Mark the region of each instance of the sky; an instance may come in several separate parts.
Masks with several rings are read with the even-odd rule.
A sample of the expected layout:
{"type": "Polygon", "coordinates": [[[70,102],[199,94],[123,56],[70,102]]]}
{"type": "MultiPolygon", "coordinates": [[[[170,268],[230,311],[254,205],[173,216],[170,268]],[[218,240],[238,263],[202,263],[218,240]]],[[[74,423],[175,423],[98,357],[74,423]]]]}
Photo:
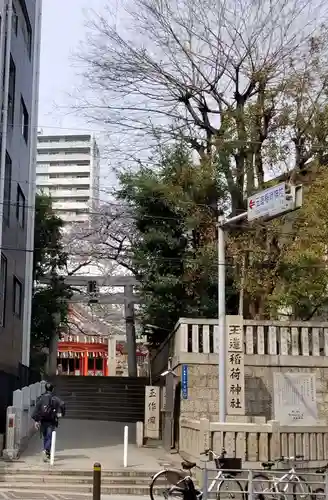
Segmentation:
{"type": "MultiPolygon", "coordinates": [[[[85,38],[87,31],[86,22],[90,7],[97,12],[102,11],[104,7],[110,0],[43,0],[41,45],[39,104],[39,114],[38,129],[43,131],[43,135],[97,132],[95,125],[88,123],[86,119],[77,116],[72,110],[73,99],[72,94],[76,93],[76,89],[79,85],[80,79],[78,75],[79,69],[74,58],[74,52],[78,51],[79,45],[85,38]]],[[[108,164],[102,152],[106,145],[98,125],[100,133],[96,134],[101,154],[100,179],[100,200],[108,200],[109,193],[116,184],[116,178],[108,164]]]]}
{"type": "Polygon", "coordinates": [[[73,133],[80,130],[82,132],[92,130],[92,126],[82,119],[74,116],[69,109],[72,101],[69,95],[79,84],[78,70],[74,65],[72,58],[73,54],[78,48],[86,33],[85,23],[88,11],[91,7],[95,10],[102,9],[108,0],[43,0],[41,47],[40,83],[39,106],[39,128],[43,129],[43,134],[56,133],[73,133]]]}

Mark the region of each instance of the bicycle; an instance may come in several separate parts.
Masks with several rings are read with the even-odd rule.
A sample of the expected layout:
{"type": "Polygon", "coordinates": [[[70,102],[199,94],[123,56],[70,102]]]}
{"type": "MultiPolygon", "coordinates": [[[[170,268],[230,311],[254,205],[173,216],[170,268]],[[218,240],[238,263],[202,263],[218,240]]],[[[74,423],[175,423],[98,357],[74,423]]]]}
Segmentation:
{"type": "MultiPolygon", "coordinates": [[[[273,473],[269,476],[263,473],[261,473],[254,475],[253,494],[257,500],[266,500],[270,498],[273,500],[277,500],[277,495],[280,500],[288,500],[286,495],[292,495],[294,500],[312,500],[312,494],[311,489],[304,479],[297,474],[294,464],[287,473],[280,477],[275,476],[273,473]],[[255,486],[261,484],[261,480],[270,485],[266,488],[262,488],[260,491],[256,491],[255,486]]],[[[282,462],[290,462],[305,458],[299,454],[294,457],[281,457],[272,461],[265,462],[261,463],[263,468],[271,472],[272,467],[282,462]]]]}
{"type": "MultiPolygon", "coordinates": [[[[325,500],[326,496],[325,491],[323,488],[318,488],[314,490],[313,491],[313,495],[312,493],[313,500],[317,500],[315,499],[321,500],[325,500]]],[[[326,474],[326,473],[328,470],[328,463],[327,465],[317,470],[316,471],[317,474],[326,474]]]]}
{"type": "MultiPolygon", "coordinates": [[[[239,481],[234,478],[239,473],[232,469],[241,469],[241,459],[230,458],[226,458],[226,451],[222,450],[221,455],[217,455],[209,449],[200,454],[210,457],[210,461],[214,461],[218,472],[214,479],[212,480],[208,489],[208,493],[212,493],[217,483],[216,496],[216,500],[221,500],[226,497],[225,494],[228,493],[228,498],[232,499],[239,498],[239,500],[244,500],[244,495],[243,488],[239,481]],[[225,471],[229,468],[229,472],[225,471]]],[[[157,489],[156,481],[160,482],[162,478],[167,479],[172,486],[163,490],[163,495],[165,499],[175,495],[183,498],[183,500],[202,500],[203,496],[203,492],[195,487],[192,478],[192,469],[196,468],[196,463],[185,460],[181,464],[183,470],[177,469],[165,469],[157,473],[152,477],[152,481],[150,485],[150,496],[151,500],[155,500],[154,493],[157,489]]]]}

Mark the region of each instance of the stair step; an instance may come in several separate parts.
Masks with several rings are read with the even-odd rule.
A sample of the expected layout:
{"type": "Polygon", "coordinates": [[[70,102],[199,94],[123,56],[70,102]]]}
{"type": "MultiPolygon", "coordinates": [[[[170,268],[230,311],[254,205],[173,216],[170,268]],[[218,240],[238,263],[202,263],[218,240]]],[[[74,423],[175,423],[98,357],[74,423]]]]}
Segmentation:
{"type": "Polygon", "coordinates": [[[98,410],[94,410],[91,408],[87,409],[87,408],[72,408],[66,412],[65,418],[69,418],[75,415],[78,420],[87,420],[92,417],[99,417],[114,418],[116,422],[124,422],[124,418],[140,418],[143,420],[144,416],[144,412],[140,411],[141,412],[127,412],[121,413],[118,411],[98,410]]]}
{"type": "MultiPolygon", "coordinates": [[[[41,475],[35,475],[31,479],[31,475],[26,472],[26,474],[19,474],[15,476],[15,483],[20,483],[47,484],[54,484],[59,485],[63,483],[65,484],[78,485],[93,485],[93,480],[92,476],[87,477],[70,475],[69,470],[67,475],[58,476],[45,474],[41,475]]],[[[120,485],[133,486],[133,485],[144,486],[149,486],[151,481],[151,475],[147,477],[102,477],[102,486],[120,485]]],[[[13,475],[6,475],[0,478],[0,487],[5,484],[13,482],[13,475]]],[[[164,479],[161,484],[165,485],[164,479]]]]}
{"type": "Polygon", "coordinates": [[[66,414],[70,414],[73,410],[75,412],[79,411],[84,412],[100,413],[113,414],[113,415],[118,414],[128,413],[132,416],[133,415],[144,415],[144,408],[132,408],[126,407],[128,408],[112,407],[105,407],[99,406],[98,408],[94,408],[91,406],[80,405],[78,406],[73,405],[69,407],[67,404],[66,414]]]}
{"type": "MultiPolygon", "coordinates": [[[[102,494],[115,495],[145,495],[149,496],[149,485],[126,485],[122,484],[120,485],[113,485],[111,486],[103,485],[101,489],[102,494]]],[[[44,492],[49,494],[49,488],[45,484],[43,488],[32,482],[27,482],[25,483],[0,483],[0,492],[15,491],[28,491],[32,499],[33,497],[32,493],[39,493],[44,492]]],[[[53,485],[56,492],[76,493],[91,494],[93,489],[92,485],[70,484],[65,483],[53,485]]],[[[158,488],[157,494],[160,494],[162,488],[158,488]]]]}
{"type": "MultiPolygon", "coordinates": [[[[0,467],[0,475],[11,476],[25,475],[32,476],[40,476],[68,477],[66,476],[75,477],[90,478],[92,481],[93,473],[92,467],[88,470],[78,469],[64,469],[54,468],[50,465],[44,464],[42,468],[29,468],[31,467],[10,468],[6,466],[3,468],[0,467]]],[[[149,470],[128,469],[108,470],[102,469],[102,478],[121,478],[122,482],[124,482],[126,478],[150,478],[159,471],[149,470]]]]}
{"type": "Polygon", "coordinates": [[[144,407],[144,398],[140,399],[132,400],[124,402],[118,399],[110,398],[97,398],[89,399],[85,398],[81,399],[77,396],[78,397],[65,398],[61,398],[67,403],[80,405],[84,405],[91,406],[96,404],[100,404],[102,405],[107,406],[132,407],[138,406],[144,407]]]}
{"type": "Polygon", "coordinates": [[[143,417],[139,416],[132,417],[128,415],[114,416],[103,414],[94,414],[96,415],[81,413],[82,412],[71,413],[64,418],[77,420],[78,419],[93,421],[116,422],[120,421],[129,424],[129,423],[133,424],[139,421],[143,421],[143,417]]]}

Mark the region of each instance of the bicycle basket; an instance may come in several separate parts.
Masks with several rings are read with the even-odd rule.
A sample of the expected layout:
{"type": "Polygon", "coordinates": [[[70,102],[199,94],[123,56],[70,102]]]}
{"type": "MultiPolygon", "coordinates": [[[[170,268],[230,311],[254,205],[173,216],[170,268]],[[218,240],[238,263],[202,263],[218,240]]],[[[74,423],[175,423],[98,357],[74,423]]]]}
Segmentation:
{"type": "Polygon", "coordinates": [[[240,458],[232,458],[228,457],[230,458],[225,458],[215,459],[214,461],[217,469],[226,470],[227,472],[228,470],[231,475],[237,475],[239,470],[242,468],[242,459],[240,458]]]}

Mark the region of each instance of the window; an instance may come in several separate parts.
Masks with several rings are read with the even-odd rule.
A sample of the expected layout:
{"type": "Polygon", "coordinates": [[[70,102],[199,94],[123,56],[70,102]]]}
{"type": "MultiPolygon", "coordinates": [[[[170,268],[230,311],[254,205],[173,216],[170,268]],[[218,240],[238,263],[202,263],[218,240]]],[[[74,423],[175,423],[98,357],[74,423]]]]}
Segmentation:
{"type": "Polygon", "coordinates": [[[10,60],[9,85],[8,94],[8,123],[12,128],[14,124],[14,118],[15,98],[15,94],[16,72],[16,68],[13,60],[11,55],[10,60]]]}
{"type": "Polygon", "coordinates": [[[25,103],[22,97],[21,98],[21,132],[23,136],[26,143],[28,142],[29,130],[29,115],[26,108],[25,103]]]}
{"type": "Polygon", "coordinates": [[[32,50],[32,31],[30,22],[28,17],[28,13],[26,11],[26,7],[23,11],[24,18],[20,24],[21,26],[23,36],[26,46],[28,52],[29,58],[31,58],[32,50]]]}
{"type": "Polygon", "coordinates": [[[7,278],[7,261],[6,257],[2,254],[1,255],[0,276],[0,326],[4,326],[5,324],[6,301],[7,278]]]}
{"type": "Polygon", "coordinates": [[[3,214],[3,219],[7,226],[9,226],[10,222],[10,216],[11,194],[12,171],[12,162],[10,156],[6,152],[6,157],[4,185],[3,214]]]}
{"type": "Polygon", "coordinates": [[[25,197],[19,185],[17,185],[16,209],[16,217],[21,227],[24,228],[25,224],[25,197]]]}
{"type": "Polygon", "coordinates": [[[13,314],[19,318],[21,318],[22,314],[22,299],[23,289],[22,284],[14,275],[13,284],[13,314]]]}
{"type": "Polygon", "coordinates": [[[12,24],[12,29],[13,33],[17,36],[18,32],[18,15],[15,6],[15,4],[13,4],[12,24]]]}

